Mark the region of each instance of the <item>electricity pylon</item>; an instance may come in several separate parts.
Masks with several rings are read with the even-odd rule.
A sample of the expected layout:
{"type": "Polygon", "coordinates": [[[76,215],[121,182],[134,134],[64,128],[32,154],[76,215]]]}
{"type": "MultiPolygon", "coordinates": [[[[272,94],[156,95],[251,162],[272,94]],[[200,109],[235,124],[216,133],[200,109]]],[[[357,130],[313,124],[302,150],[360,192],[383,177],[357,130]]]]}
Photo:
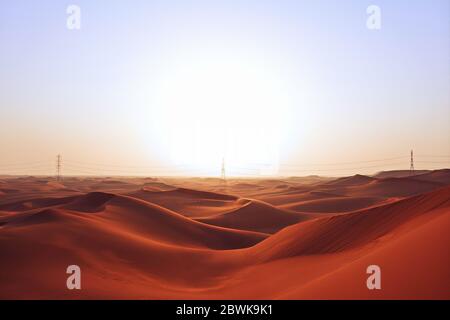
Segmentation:
{"type": "Polygon", "coordinates": [[[57,174],[56,178],[58,182],[59,181],[61,180],[61,164],[62,160],[61,155],[58,154],[57,156],[56,167],[57,174]]]}
{"type": "Polygon", "coordinates": [[[221,179],[224,181],[226,181],[226,177],[225,164],[225,160],[223,157],[222,161],[221,174],[221,179]]]}

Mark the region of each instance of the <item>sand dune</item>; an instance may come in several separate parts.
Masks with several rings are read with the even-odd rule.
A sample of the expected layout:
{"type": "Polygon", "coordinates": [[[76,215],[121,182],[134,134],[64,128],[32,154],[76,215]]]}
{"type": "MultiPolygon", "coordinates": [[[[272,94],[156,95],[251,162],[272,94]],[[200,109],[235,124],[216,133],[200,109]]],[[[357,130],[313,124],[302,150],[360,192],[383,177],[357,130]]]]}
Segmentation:
{"type": "Polygon", "coordinates": [[[394,197],[406,197],[430,191],[441,187],[445,185],[443,183],[418,180],[414,178],[384,178],[386,179],[377,180],[363,186],[353,191],[355,195],[394,197]]]}
{"type": "Polygon", "coordinates": [[[327,197],[329,198],[315,200],[303,201],[281,206],[283,208],[290,209],[296,211],[308,212],[325,213],[333,213],[348,212],[364,208],[378,204],[381,202],[380,198],[374,197],[327,197]]]}
{"type": "Polygon", "coordinates": [[[450,169],[444,169],[442,170],[437,170],[429,172],[423,174],[415,175],[414,178],[416,180],[428,181],[433,182],[445,184],[449,184],[450,182],[450,169]]]}
{"type": "Polygon", "coordinates": [[[252,245],[264,239],[266,235],[238,230],[232,230],[212,226],[197,222],[172,211],[144,201],[129,197],[101,192],[95,192],[80,196],[59,199],[55,199],[56,209],[50,208],[38,211],[34,210],[20,214],[12,215],[6,222],[5,227],[15,226],[17,220],[22,222],[33,221],[39,217],[64,217],[79,218],[83,221],[98,222],[111,227],[116,227],[121,230],[147,237],[155,241],[165,242],[177,245],[191,247],[200,247],[222,249],[233,249],[252,245]]]}
{"type": "Polygon", "coordinates": [[[338,197],[342,195],[340,195],[329,192],[317,191],[311,191],[311,188],[292,189],[292,186],[289,190],[281,192],[273,192],[269,194],[263,194],[257,197],[259,199],[269,203],[273,205],[284,205],[301,201],[305,201],[333,197],[338,197]]]}
{"type": "Polygon", "coordinates": [[[304,222],[285,229],[253,247],[245,249],[247,257],[255,263],[232,275],[233,285],[226,285],[209,293],[219,296],[229,295],[243,299],[253,298],[264,299],[270,298],[285,299],[398,299],[402,298],[417,299],[449,299],[448,266],[450,262],[450,255],[447,249],[449,237],[447,231],[450,219],[449,187],[432,193],[403,200],[398,205],[386,204],[387,214],[381,208],[365,210],[349,215],[343,215],[304,222]],[[366,286],[366,267],[372,264],[377,264],[387,271],[382,285],[387,289],[382,291],[369,291],[366,286]],[[353,226],[358,226],[362,226],[353,232],[353,226]],[[365,233],[364,228],[370,231],[365,233]]]}
{"type": "Polygon", "coordinates": [[[176,187],[169,185],[165,183],[156,181],[151,181],[153,182],[148,182],[144,184],[142,190],[161,191],[166,191],[176,189],[176,187]]]}
{"type": "Polygon", "coordinates": [[[349,177],[340,178],[326,183],[325,184],[325,185],[334,186],[357,186],[366,184],[378,180],[375,178],[359,174],[349,177]]]}
{"type": "Polygon", "coordinates": [[[152,191],[147,189],[143,189],[129,193],[127,195],[153,203],[175,211],[189,217],[195,218],[208,216],[217,214],[239,207],[237,201],[239,197],[212,192],[208,192],[184,188],[175,188],[175,189],[164,191],[152,191]]]}
{"type": "Polygon", "coordinates": [[[233,210],[216,216],[200,219],[197,220],[210,224],[229,228],[254,231],[272,234],[287,226],[303,221],[308,220],[311,216],[277,208],[261,201],[243,199],[238,202],[242,205],[238,208],[233,210]]]}
{"type": "Polygon", "coordinates": [[[0,210],[7,211],[24,211],[32,209],[49,207],[58,205],[68,203],[77,198],[74,196],[72,197],[65,197],[59,198],[49,197],[35,198],[16,201],[10,203],[0,204],[0,210]]]}
{"type": "Polygon", "coordinates": [[[402,178],[416,176],[414,175],[419,175],[431,172],[431,170],[416,170],[412,173],[410,170],[392,170],[388,171],[383,171],[378,173],[373,176],[376,178],[402,178]]]}
{"type": "Polygon", "coordinates": [[[263,256],[272,258],[287,257],[299,255],[325,254],[338,252],[362,246],[382,237],[410,220],[438,209],[445,209],[450,211],[450,187],[446,187],[437,191],[409,198],[382,206],[341,215],[329,216],[312,220],[289,227],[257,245],[253,249],[259,251],[263,256]],[[283,246],[278,245],[283,242],[283,246]]]}
{"type": "Polygon", "coordinates": [[[389,299],[449,299],[449,287],[448,268],[450,261],[448,246],[450,239],[448,232],[450,225],[450,216],[447,209],[446,214],[435,213],[431,218],[411,226],[404,226],[413,230],[402,233],[391,239],[389,243],[385,243],[377,248],[367,255],[328,273],[323,276],[314,280],[302,287],[281,294],[278,298],[289,299],[389,299]],[[363,270],[375,262],[383,269],[382,291],[368,291],[365,285],[366,275],[363,270]],[[434,276],[423,276],[432,272],[434,276]]]}
{"type": "Polygon", "coordinates": [[[0,210],[0,298],[77,299],[81,298],[130,299],[296,299],[303,298],[326,299],[331,298],[384,299],[419,298],[450,299],[450,258],[449,251],[450,191],[449,170],[441,170],[408,177],[371,177],[358,175],[333,180],[292,178],[268,180],[237,180],[227,185],[216,179],[172,179],[163,180],[138,178],[68,178],[56,184],[51,179],[30,177],[10,177],[1,179],[0,210]],[[369,291],[366,287],[366,267],[371,264],[380,265],[383,271],[383,291],[369,291]],[[82,268],[83,291],[68,291],[65,286],[67,265],[76,264],[82,268]]]}

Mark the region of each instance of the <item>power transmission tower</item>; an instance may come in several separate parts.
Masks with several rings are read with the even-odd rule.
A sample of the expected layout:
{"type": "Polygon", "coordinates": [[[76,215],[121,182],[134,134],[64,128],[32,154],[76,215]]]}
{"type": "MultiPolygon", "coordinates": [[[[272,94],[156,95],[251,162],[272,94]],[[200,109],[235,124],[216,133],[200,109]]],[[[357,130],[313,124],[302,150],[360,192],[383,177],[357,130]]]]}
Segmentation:
{"type": "Polygon", "coordinates": [[[410,173],[413,174],[414,172],[414,163],[413,154],[413,150],[411,150],[410,155],[410,173]]]}
{"type": "Polygon", "coordinates": [[[225,163],[225,159],[223,157],[222,161],[221,174],[221,179],[224,181],[226,181],[225,163]]]}
{"type": "Polygon", "coordinates": [[[57,181],[60,181],[61,179],[61,164],[62,160],[61,155],[58,154],[57,157],[56,167],[57,171],[57,181]]]}

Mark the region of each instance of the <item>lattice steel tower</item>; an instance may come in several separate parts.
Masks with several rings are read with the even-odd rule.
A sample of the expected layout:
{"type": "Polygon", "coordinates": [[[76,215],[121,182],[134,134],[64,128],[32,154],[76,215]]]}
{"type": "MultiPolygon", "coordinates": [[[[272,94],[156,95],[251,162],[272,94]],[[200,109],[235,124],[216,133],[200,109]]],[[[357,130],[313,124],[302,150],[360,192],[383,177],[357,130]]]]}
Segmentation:
{"type": "Polygon", "coordinates": [[[59,181],[61,180],[61,164],[62,160],[61,155],[58,154],[57,156],[56,167],[57,174],[56,178],[58,182],[59,181]]]}
{"type": "Polygon", "coordinates": [[[226,179],[225,163],[225,161],[224,157],[222,160],[221,174],[221,178],[224,182],[226,179]]]}

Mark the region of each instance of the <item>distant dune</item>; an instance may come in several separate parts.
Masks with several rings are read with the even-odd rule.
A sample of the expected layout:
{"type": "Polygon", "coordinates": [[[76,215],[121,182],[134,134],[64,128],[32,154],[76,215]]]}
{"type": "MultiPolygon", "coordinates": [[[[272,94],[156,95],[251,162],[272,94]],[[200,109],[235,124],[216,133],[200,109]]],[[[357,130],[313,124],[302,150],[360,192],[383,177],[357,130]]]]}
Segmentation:
{"type": "Polygon", "coordinates": [[[376,178],[400,178],[409,177],[417,175],[419,175],[431,172],[431,170],[414,170],[416,171],[412,172],[409,170],[393,170],[389,171],[383,171],[378,173],[373,176],[376,178]]]}
{"type": "Polygon", "coordinates": [[[328,197],[324,199],[302,201],[281,206],[283,208],[289,209],[297,211],[308,212],[327,213],[331,213],[348,212],[368,207],[377,204],[381,202],[379,198],[375,197],[328,197]]]}
{"type": "Polygon", "coordinates": [[[239,204],[237,203],[238,197],[235,196],[203,191],[195,190],[184,188],[176,188],[166,191],[157,191],[145,189],[140,190],[129,193],[127,195],[143,200],[154,203],[178,212],[186,216],[194,218],[199,217],[203,217],[218,214],[239,207],[239,204]]]}
{"type": "Polygon", "coordinates": [[[349,177],[340,178],[326,183],[324,184],[331,186],[344,186],[342,187],[354,186],[363,185],[377,180],[376,179],[368,176],[358,174],[353,176],[349,177]]]}
{"type": "Polygon", "coordinates": [[[391,197],[403,197],[410,196],[430,191],[443,186],[446,184],[439,182],[435,182],[420,180],[413,178],[386,178],[384,179],[377,180],[365,185],[361,186],[358,190],[354,190],[355,194],[364,195],[376,196],[391,197]]]}
{"type": "Polygon", "coordinates": [[[67,178],[57,183],[51,179],[28,177],[5,177],[0,179],[0,299],[305,299],[450,299],[450,170],[444,169],[407,175],[402,172],[385,172],[372,176],[357,175],[335,179],[317,177],[265,179],[237,179],[224,182],[218,179],[146,178],[67,178]],[[382,268],[382,290],[368,290],[366,286],[366,267],[373,263],[382,268]],[[82,290],[66,290],[66,267],[73,264],[79,265],[82,271],[82,290]]]}
{"type": "Polygon", "coordinates": [[[440,170],[432,171],[422,174],[415,175],[414,178],[416,180],[420,180],[434,182],[438,183],[447,184],[450,180],[450,169],[443,169],[445,170],[440,170]]]}
{"type": "Polygon", "coordinates": [[[303,221],[308,220],[310,216],[277,208],[261,201],[244,199],[240,201],[241,206],[228,212],[216,216],[199,219],[198,220],[206,223],[234,229],[257,231],[272,234],[287,226],[303,221]]]}

